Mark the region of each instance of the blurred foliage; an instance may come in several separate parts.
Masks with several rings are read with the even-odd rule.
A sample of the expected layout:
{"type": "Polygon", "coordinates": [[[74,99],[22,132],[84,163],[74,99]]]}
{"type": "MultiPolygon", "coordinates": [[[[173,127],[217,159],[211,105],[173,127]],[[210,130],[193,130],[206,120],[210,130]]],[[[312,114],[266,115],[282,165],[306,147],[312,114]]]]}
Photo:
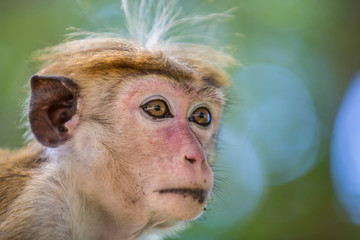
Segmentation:
{"type": "MultiPolygon", "coordinates": [[[[236,50],[236,56],[244,66],[240,69],[232,70],[235,86],[230,92],[230,104],[224,117],[224,125],[220,135],[220,149],[219,158],[225,158],[216,168],[225,182],[220,188],[229,183],[228,194],[215,193],[224,205],[209,207],[210,211],[190,228],[178,236],[182,239],[360,239],[360,227],[350,223],[335,195],[329,170],[329,143],[335,116],[345,90],[360,66],[360,1],[347,0],[240,0],[198,1],[181,1],[186,11],[219,12],[237,6],[234,17],[218,35],[225,38],[230,47],[236,50]],[[219,215],[223,206],[228,206],[230,214],[219,215]],[[239,172],[232,176],[226,169],[233,167],[239,172]],[[227,198],[233,198],[231,203],[225,204],[227,198]],[[266,103],[270,104],[265,110],[266,103]]],[[[38,70],[31,60],[32,52],[62,42],[69,26],[91,30],[120,26],[121,19],[114,16],[120,9],[114,11],[113,1],[87,0],[70,1],[50,0],[0,0],[0,147],[15,148],[23,144],[22,136],[24,129],[20,128],[23,104],[28,92],[27,79],[38,70]]]]}

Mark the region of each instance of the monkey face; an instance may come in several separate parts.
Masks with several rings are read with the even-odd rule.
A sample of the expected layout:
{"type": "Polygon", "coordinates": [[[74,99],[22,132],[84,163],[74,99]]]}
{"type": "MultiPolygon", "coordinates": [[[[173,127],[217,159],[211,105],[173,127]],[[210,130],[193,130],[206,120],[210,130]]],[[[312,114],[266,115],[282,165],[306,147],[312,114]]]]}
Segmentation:
{"type": "Polygon", "coordinates": [[[209,164],[210,156],[214,146],[214,137],[218,128],[221,114],[221,105],[220,96],[212,92],[212,95],[202,92],[203,86],[182,85],[159,76],[148,76],[124,86],[124,92],[117,101],[118,107],[118,118],[121,126],[118,133],[132,142],[129,144],[137,146],[133,159],[127,159],[137,166],[132,174],[138,179],[138,186],[142,186],[142,190],[137,193],[137,198],[145,200],[151,212],[158,218],[164,218],[168,220],[189,220],[197,217],[204,209],[213,184],[213,174],[209,164]]]}
{"type": "MultiPolygon", "coordinates": [[[[75,143],[95,138],[103,144],[81,146],[77,148],[82,151],[86,148],[93,152],[92,156],[97,158],[93,166],[84,168],[92,169],[92,177],[90,182],[88,172],[82,177],[83,169],[79,169],[79,173],[86,190],[94,196],[115,220],[117,215],[126,215],[125,211],[131,211],[129,215],[138,217],[137,222],[146,221],[156,225],[168,226],[180,221],[190,220],[199,216],[204,210],[213,186],[213,173],[210,166],[216,133],[220,122],[222,107],[222,96],[218,89],[213,89],[200,84],[179,82],[157,75],[147,75],[121,84],[121,89],[116,93],[115,102],[110,109],[106,108],[100,113],[104,115],[109,114],[111,129],[106,131],[96,125],[88,126],[83,122],[79,124],[75,138],[75,143]],[[108,160],[100,161],[100,157],[108,160]]],[[[93,110],[85,107],[82,116],[90,115],[93,110]]]]}

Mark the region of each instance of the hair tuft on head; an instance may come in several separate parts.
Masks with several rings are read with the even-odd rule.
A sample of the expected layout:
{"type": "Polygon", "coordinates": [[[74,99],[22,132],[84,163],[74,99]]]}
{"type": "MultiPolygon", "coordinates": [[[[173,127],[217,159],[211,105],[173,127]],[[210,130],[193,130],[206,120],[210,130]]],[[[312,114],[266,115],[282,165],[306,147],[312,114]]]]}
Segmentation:
{"type": "Polygon", "coordinates": [[[231,13],[233,9],[223,13],[215,13],[204,15],[192,15],[186,16],[183,12],[182,8],[177,6],[177,0],[167,0],[135,0],[131,1],[127,0],[122,0],[122,7],[126,20],[127,28],[132,38],[140,42],[142,46],[149,50],[168,44],[179,42],[184,42],[193,41],[200,37],[210,42],[213,40],[208,32],[206,32],[206,26],[210,25],[214,27],[216,23],[230,19],[232,17],[231,13]]]}
{"type": "Polygon", "coordinates": [[[70,77],[75,74],[90,74],[102,72],[106,69],[115,69],[124,68],[149,72],[166,72],[171,71],[179,76],[185,77],[194,74],[198,76],[211,76],[212,82],[220,86],[230,86],[229,76],[223,69],[238,65],[237,61],[230,55],[221,50],[210,47],[211,40],[203,39],[200,44],[196,43],[195,38],[206,38],[206,26],[210,27],[212,23],[217,23],[221,20],[225,20],[231,17],[230,12],[201,15],[184,15],[176,0],[122,0],[122,8],[130,37],[124,36],[124,32],[108,32],[104,33],[84,32],[77,31],[69,35],[65,42],[57,46],[51,47],[38,52],[36,58],[43,63],[42,70],[37,74],[58,75],[70,77]]]}

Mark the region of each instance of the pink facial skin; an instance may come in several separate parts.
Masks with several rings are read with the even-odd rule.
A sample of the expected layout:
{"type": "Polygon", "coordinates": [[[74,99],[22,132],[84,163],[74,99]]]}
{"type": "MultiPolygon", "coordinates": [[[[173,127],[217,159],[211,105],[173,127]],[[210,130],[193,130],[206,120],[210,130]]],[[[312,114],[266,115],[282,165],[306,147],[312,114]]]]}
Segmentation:
{"type": "Polygon", "coordinates": [[[125,86],[120,97],[118,101],[118,109],[122,109],[118,116],[120,122],[124,121],[123,126],[133,126],[133,130],[127,129],[121,129],[120,134],[126,133],[129,139],[141,133],[141,138],[135,138],[135,144],[140,145],[137,163],[142,166],[149,166],[150,172],[145,171],[141,175],[145,182],[140,183],[146,185],[148,202],[153,208],[164,211],[169,215],[180,220],[188,220],[197,217],[204,209],[206,201],[200,201],[196,196],[192,197],[185,192],[170,189],[203,189],[207,194],[211,193],[213,182],[213,173],[209,165],[208,155],[213,151],[213,143],[220,121],[222,109],[221,95],[214,94],[210,97],[196,93],[201,86],[191,86],[195,91],[184,91],[180,84],[157,76],[148,76],[138,81],[132,81],[131,84],[125,86]],[[141,107],[146,102],[159,99],[165,100],[173,117],[161,119],[155,119],[148,115],[141,107]],[[211,122],[209,126],[205,127],[189,121],[190,114],[199,107],[206,107],[211,113],[211,122]],[[148,157],[141,154],[147,152],[150,147],[153,154],[148,157]],[[124,118],[128,113],[131,117],[124,118]]]}

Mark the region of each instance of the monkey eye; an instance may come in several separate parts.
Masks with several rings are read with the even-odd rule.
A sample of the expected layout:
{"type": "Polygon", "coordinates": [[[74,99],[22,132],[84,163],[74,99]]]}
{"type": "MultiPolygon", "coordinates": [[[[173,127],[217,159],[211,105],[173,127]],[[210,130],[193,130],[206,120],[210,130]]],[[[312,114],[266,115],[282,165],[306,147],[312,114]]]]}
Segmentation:
{"type": "Polygon", "coordinates": [[[168,106],[166,102],[162,100],[152,100],[148,102],[141,106],[144,111],[145,112],[152,117],[157,118],[169,118],[174,116],[170,113],[168,106]]]}
{"type": "Polygon", "coordinates": [[[189,118],[189,122],[190,121],[202,126],[208,126],[211,122],[211,116],[210,112],[207,108],[203,107],[199,107],[201,108],[198,108],[193,112],[189,118]]]}

